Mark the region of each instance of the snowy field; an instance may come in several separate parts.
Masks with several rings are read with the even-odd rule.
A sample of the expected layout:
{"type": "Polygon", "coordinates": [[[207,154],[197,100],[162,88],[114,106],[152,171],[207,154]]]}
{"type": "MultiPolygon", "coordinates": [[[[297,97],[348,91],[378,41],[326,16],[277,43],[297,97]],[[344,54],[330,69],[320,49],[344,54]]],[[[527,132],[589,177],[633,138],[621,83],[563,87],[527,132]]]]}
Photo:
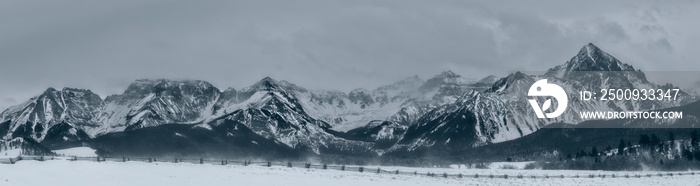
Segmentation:
{"type": "Polygon", "coordinates": [[[76,148],[72,148],[60,150],[53,151],[57,154],[65,156],[69,156],[88,157],[96,157],[97,155],[96,150],[93,149],[89,147],[74,147],[76,148]]]}
{"type": "Polygon", "coordinates": [[[532,178],[525,177],[521,179],[513,177],[507,179],[482,176],[478,178],[449,178],[406,175],[379,174],[371,172],[372,167],[367,167],[366,172],[295,168],[289,168],[281,166],[268,167],[255,165],[247,166],[180,163],[113,162],[52,160],[43,162],[26,160],[13,164],[0,164],[0,186],[58,185],[85,186],[103,185],[107,186],[138,185],[165,185],[169,186],[192,185],[280,185],[288,186],[297,185],[376,185],[389,186],[434,185],[565,185],[700,185],[700,174],[692,175],[632,178],[583,178],[586,174],[645,174],[658,172],[616,172],[594,171],[568,171],[477,169],[432,168],[389,167],[381,167],[387,170],[400,169],[405,171],[461,173],[467,175],[479,174],[484,175],[492,174],[497,175],[507,174],[512,175],[582,175],[582,178],[532,178]]]}

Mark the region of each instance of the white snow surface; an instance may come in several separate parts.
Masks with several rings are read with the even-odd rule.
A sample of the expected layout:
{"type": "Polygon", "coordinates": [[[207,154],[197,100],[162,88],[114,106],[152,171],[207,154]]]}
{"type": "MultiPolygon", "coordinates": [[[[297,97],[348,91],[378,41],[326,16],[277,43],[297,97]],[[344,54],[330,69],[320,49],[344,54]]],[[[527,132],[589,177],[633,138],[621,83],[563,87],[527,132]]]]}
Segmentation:
{"type": "Polygon", "coordinates": [[[21,149],[17,148],[15,149],[11,149],[3,151],[0,151],[0,159],[13,158],[14,158],[18,157],[21,153],[22,152],[21,149]]]}
{"type": "Polygon", "coordinates": [[[565,185],[697,185],[700,181],[700,174],[693,175],[631,178],[583,178],[588,174],[615,174],[619,175],[639,173],[644,174],[657,172],[608,172],[604,171],[540,170],[459,169],[439,168],[381,167],[388,170],[399,168],[409,171],[432,172],[439,174],[445,172],[449,174],[460,173],[467,175],[480,174],[481,178],[449,178],[406,175],[380,174],[370,172],[373,168],[367,167],[368,172],[363,172],[296,168],[290,168],[279,166],[268,167],[260,166],[220,165],[181,163],[108,162],[76,161],[57,160],[42,161],[21,161],[14,164],[0,164],[0,185],[9,186],[54,185],[89,186],[97,185],[108,186],[137,185],[166,185],[170,186],[191,185],[207,185],[211,186],[226,185],[283,185],[287,186],[302,185],[334,185],[342,186],[371,185],[394,186],[433,185],[535,185],[539,186],[554,185],[558,186],[565,185]],[[582,178],[526,178],[519,179],[511,176],[507,179],[499,178],[487,178],[489,174],[498,175],[508,174],[513,175],[573,175],[580,174],[582,178]],[[65,170],[70,167],[70,171],[65,170]]]}
{"type": "Polygon", "coordinates": [[[73,148],[63,149],[59,150],[55,150],[54,152],[60,155],[67,156],[89,157],[97,157],[96,150],[89,147],[75,147],[73,148]]]}

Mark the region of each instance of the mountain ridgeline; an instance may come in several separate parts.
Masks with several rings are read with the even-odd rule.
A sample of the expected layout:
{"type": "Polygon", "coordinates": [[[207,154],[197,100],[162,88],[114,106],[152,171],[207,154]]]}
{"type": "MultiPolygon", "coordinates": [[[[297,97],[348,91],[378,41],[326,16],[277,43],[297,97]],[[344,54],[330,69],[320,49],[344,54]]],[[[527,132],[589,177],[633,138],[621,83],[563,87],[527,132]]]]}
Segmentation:
{"type": "Polygon", "coordinates": [[[695,96],[682,92],[679,100],[663,102],[581,102],[574,99],[563,116],[551,119],[538,119],[526,101],[528,88],[539,79],[546,79],[563,87],[572,98],[580,90],[595,90],[603,88],[674,88],[670,84],[658,85],[648,81],[643,73],[609,55],[592,44],[588,44],[566,63],[549,69],[544,75],[530,75],[518,72],[500,78],[491,76],[478,80],[467,79],[449,70],[424,81],[416,75],[372,90],[356,89],[349,92],[309,90],[288,82],[267,77],[246,88],[221,90],[207,82],[191,80],[178,81],[162,79],[152,80],[135,80],[123,93],[102,98],[89,90],[69,88],[59,90],[51,88],[21,104],[13,106],[0,113],[0,137],[7,140],[18,138],[34,140],[51,149],[80,145],[87,145],[100,150],[103,155],[196,156],[222,156],[276,158],[293,158],[327,154],[363,157],[420,155],[429,152],[438,152],[470,154],[470,150],[487,148],[507,141],[511,145],[526,136],[543,136],[532,134],[553,123],[577,124],[585,121],[575,113],[603,108],[613,111],[652,110],[681,106],[696,101],[695,96]]]}

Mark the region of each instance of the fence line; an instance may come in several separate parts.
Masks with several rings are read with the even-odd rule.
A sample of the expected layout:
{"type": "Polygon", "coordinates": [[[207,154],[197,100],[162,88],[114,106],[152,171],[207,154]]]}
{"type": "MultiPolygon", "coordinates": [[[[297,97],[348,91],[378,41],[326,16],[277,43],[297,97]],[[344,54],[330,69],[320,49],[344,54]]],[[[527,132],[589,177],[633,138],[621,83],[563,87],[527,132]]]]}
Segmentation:
{"type": "MultiPolygon", "coordinates": [[[[693,176],[700,173],[700,172],[674,172],[638,174],[604,174],[562,175],[534,175],[526,176],[522,174],[515,175],[501,174],[463,174],[461,173],[455,174],[427,172],[409,171],[404,171],[397,169],[382,169],[381,167],[369,168],[362,166],[335,165],[323,164],[314,164],[306,162],[288,162],[259,161],[239,160],[217,159],[203,159],[205,158],[194,159],[172,158],[168,159],[164,158],[126,157],[84,157],[70,156],[69,161],[90,161],[103,162],[107,161],[114,162],[119,162],[138,161],[151,163],[158,162],[185,163],[224,165],[263,166],[270,167],[275,166],[292,168],[293,167],[311,169],[317,169],[372,173],[381,174],[409,175],[420,176],[450,178],[480,178],[503,179],[519,179],[530,178],[535,179],[542,178],[546,179],[581,178],[641,178],[673,176],[693,176]]],[[[0,159],[0,163],[5,164],[14,164],[19,161],[24,161],[29,160],[40,161],[55,160],[55,157],[35,156],[19,156],[15,158],[8,158],[0,159]]]]}

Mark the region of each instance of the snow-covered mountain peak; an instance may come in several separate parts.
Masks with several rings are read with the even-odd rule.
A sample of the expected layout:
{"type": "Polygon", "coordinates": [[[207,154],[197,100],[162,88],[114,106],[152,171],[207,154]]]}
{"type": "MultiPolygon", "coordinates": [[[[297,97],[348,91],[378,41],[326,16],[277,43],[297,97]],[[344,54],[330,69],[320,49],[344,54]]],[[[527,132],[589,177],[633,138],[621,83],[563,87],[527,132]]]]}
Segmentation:
{"type": "Polygon", "coordinates": [[[276,80],[270,77],[265,77],[252,86],[252,87],[257,88],[259,88],[259,90],[265,90],[270,91],[279,86],[280,83],[276,80]]]}
{"type": "Polygon", "coordinates": [[[508,92],[515,92],[519,91],[528,90],[525,88],[530,86],[530,84],[534,82],[534,79],[530,76],[519,71],[509,74],[509,75],[496,81],[491,88],[486,91],[489,92],[495,92],[499,93],[508,92]]]}
{"type": "Polygon", "coordinates": [[[52,135],[51,130],[56,125],[62,122],[69,122],[73,124],[89,127],[93,127],[98,124],[94,119],[99,117],[99,113],[104,107],[104,101],[97,95],[88,90],[69,88],[64,88],[60,91],[53,88],[49,88],[42,93],[23,103],[9,108],[0,114],[0,118],[2,122],[8,121],[10,123],[6,132],[0,133],[1,137],[31,137],[40,140],[52,135]]]}
{"type": "Polygon", "coordinates": [[[166,82],[166,80],[162,79],[138,79],[131,83],[125,91],[124,94],[137,94],[148,93],[152,92],[153,87],[158,84],[162,82],[166,82]]]}
{"type": "Polygon", "coordinates": [[[552,76],[563,78],[568,76],[570,72],[583,71],[635,71],[634,67],[628,64],[623,63],[611,55],[605,52],[593,44],[589,43],[580,49],[581,50],[577,54],[564,64],[554,67],[548,70],[546,74],[552,76]]]}
{"type": "Polygon", "coordinates": [[[253,84],[252,86],[242,89],[242,92],[246,92],[267,91],[297,91],[306,92],[307,90],[294,84],[288,82],[283,80],[279,81],[274,79],[270,77],[266,77],[253,84]]]}
{"type": "Polygon", "coordinates": [[[37,98],[48,97],[52,99],[57,99],[58,97],[56,96],[60,96],[64,94],[66,95],[77,96],[81,96],[85,95],[90,96],[96,96],[98,100],[99,99],[102,99],[91,91],[86,89],[84,89],[65,87],[60,90],[58,90],[52,87],[48,87],[43,93],[36,97],[34,98],[37,98]]]}
{"type": "Polygon", "coordinates": [[[140,95],[146,95],[152,93],[159,95],[166,95],[174,93],[179,93],[193,95],[210,94],[219,93],[220,90],[208,82],[200,80],[180,80],[182,81],[163,79],[139,79],[134,82],[125,90],[124,94],[127,95],[139,94],[140,95]]]}
{"type": "Polygon", "coordinates": [[[69,87],[65,87],[60,91],[68,93],[92,93],[92,91],[88,89],[73,88],[69,87]]]}
{"type": "Polygon", "coordinates": [[[222,94],[219,89],[206,81],[196,80],[178,80],[156,79],[140,79],[132,83],[123,94],[108,96],[105,100],[106,106],[101,116],[97,120],[98,123],[104,123],[99,129],[88,131],[91,135],[98,135],[116,131],[127,130],[155,126],[168,123],[189,123],[201,121],[211,116],[214,104],[222,94]]]}
{"type": "Polygon", "coordinates": [[[54,89],[56,88],[50,87],[46,89],[43,94],[55,92],[58,90],[54,89]]]}

